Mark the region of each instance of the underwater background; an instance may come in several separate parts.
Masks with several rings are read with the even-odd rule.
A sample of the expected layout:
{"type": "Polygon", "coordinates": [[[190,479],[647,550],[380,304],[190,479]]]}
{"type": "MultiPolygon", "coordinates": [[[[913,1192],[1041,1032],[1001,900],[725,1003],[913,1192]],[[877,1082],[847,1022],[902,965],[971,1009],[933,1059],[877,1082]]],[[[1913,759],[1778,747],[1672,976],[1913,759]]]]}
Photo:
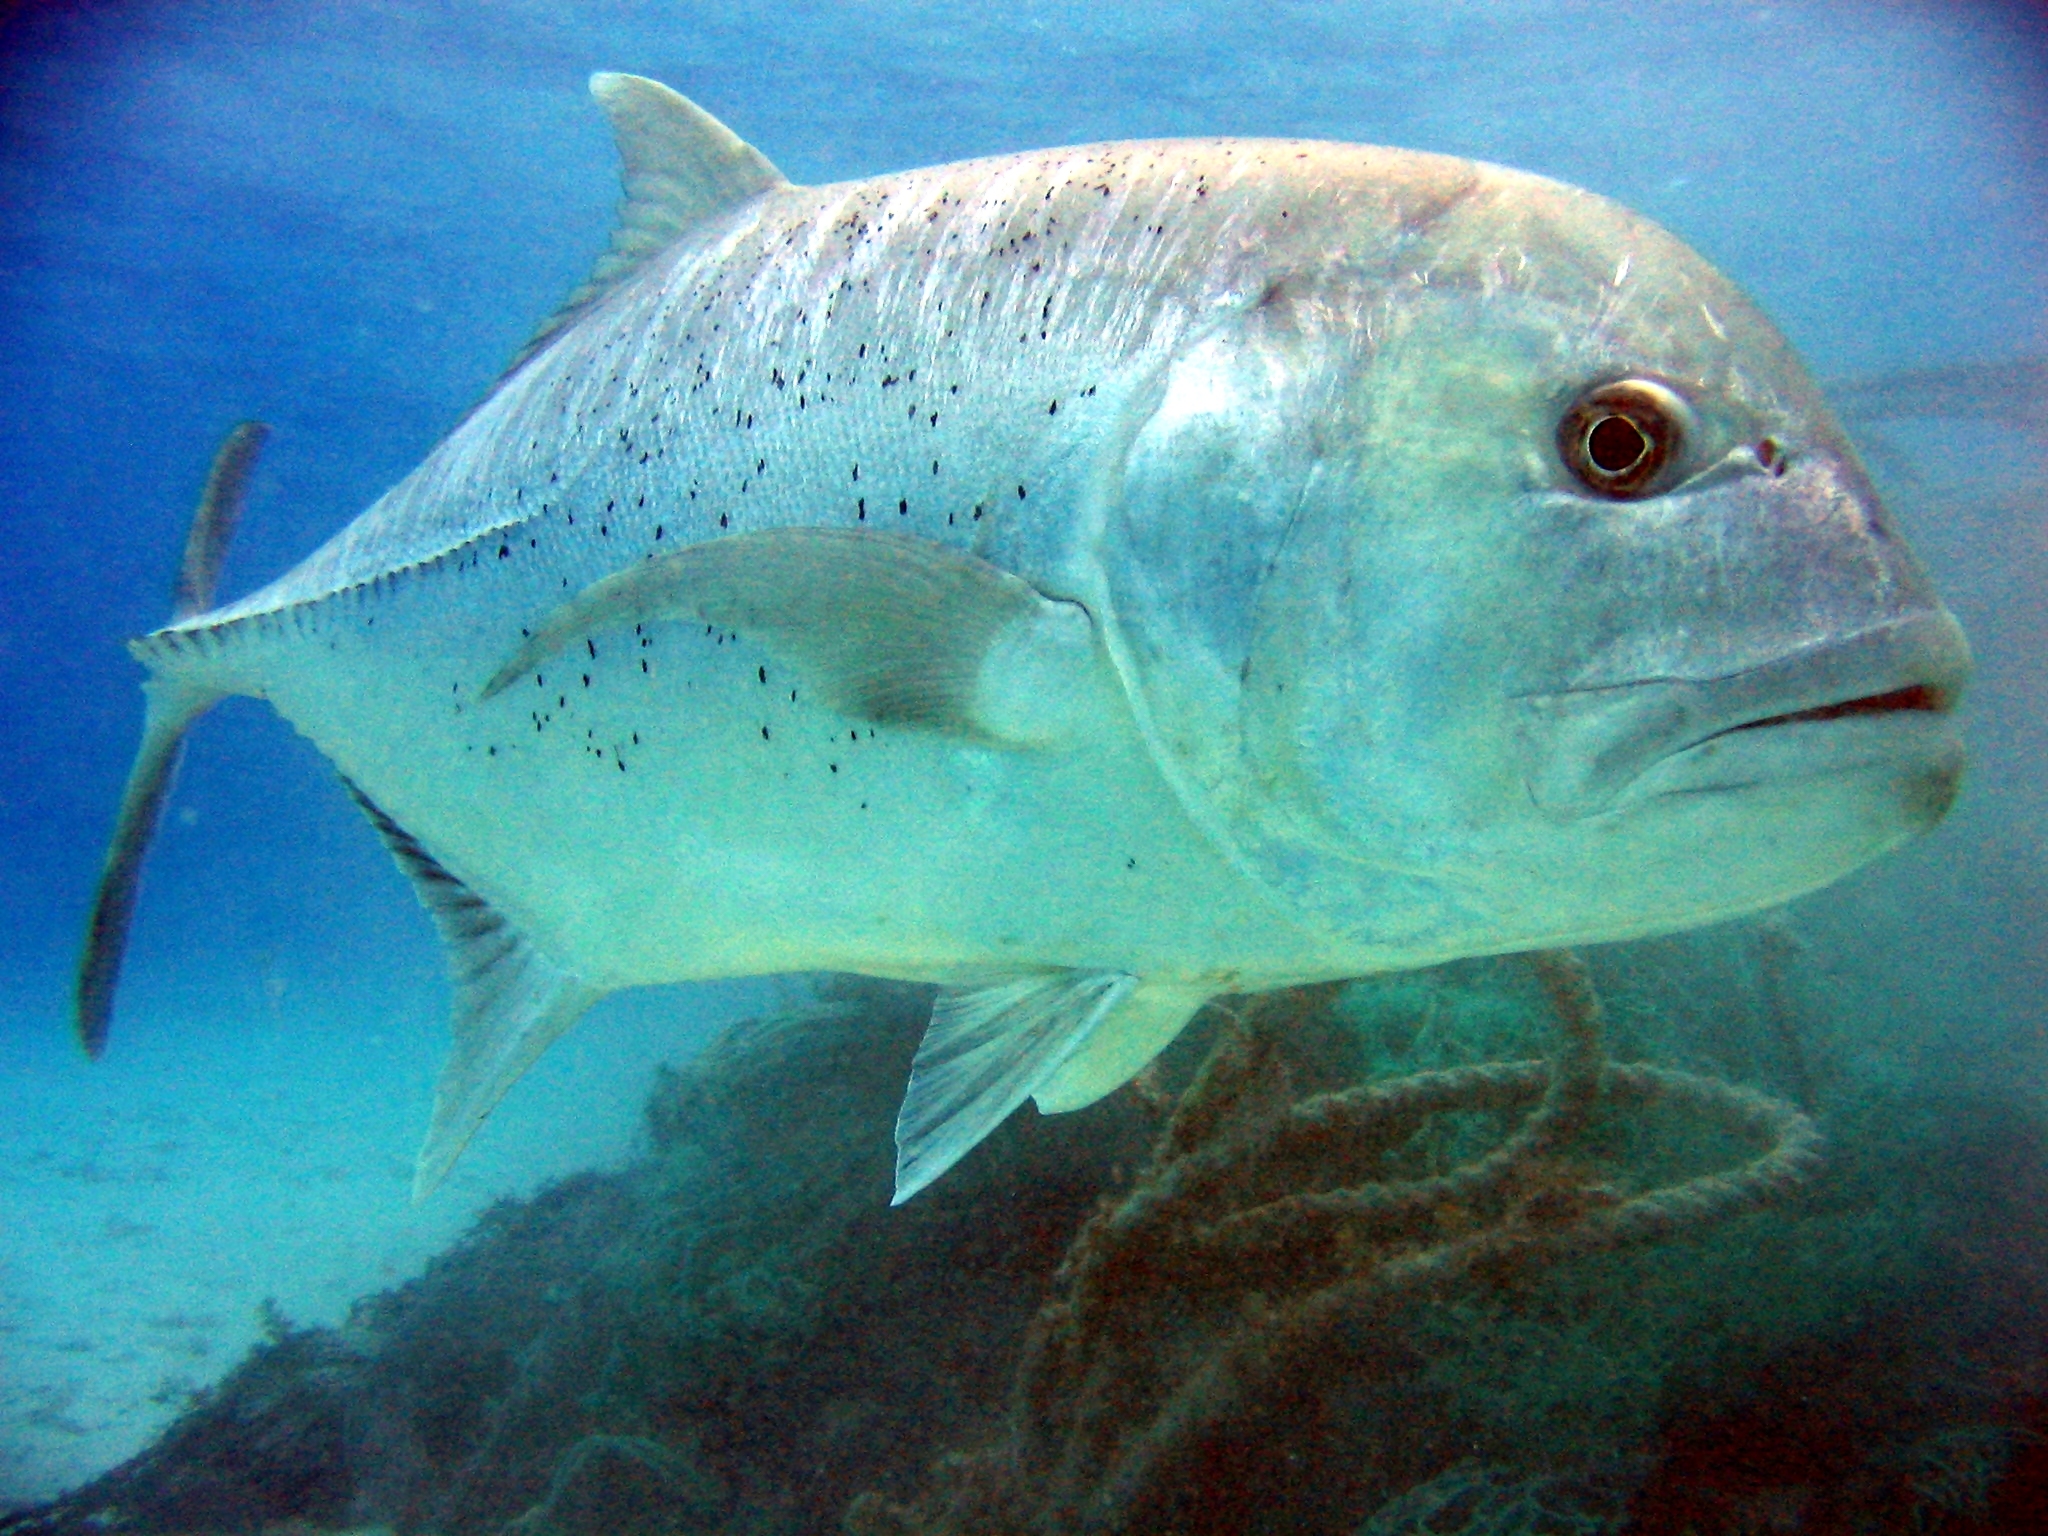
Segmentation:
{"type": "MultiPolygon", "coordinates": [[[[1764,926],[1595,953],[1618,1050],[1759,1084],[1818,1114],[1837,1170],[1797,1221],[1729,1226],[1638,1271],[1604,1257],[1378,1363],[1385,1391],[1308,1389],[1324,1453],[1284,1413],[1237,1426],[1275,1530],[1680,1529],[1670,1471],[1742,1414],[1870,1365],[1868,1423],[1692,1520],[1696,1530],[2021,1529],[2048,1427],[2048,674],[2048,19],[2025,4],[1211,3],[478,4],[30,1],[0,15],[0,1141],[0,1510],[47,1501],[137,1454],[257,1347],[271,1375],[214,1405],[285,1402],[282,1383],[348,1373],[347,1486],[308,1473],[306,1502],[166,1504],[133,1530],[355,1518],[417,1529],[824,1530],[861,1493],[866,1530],[971,1528],[919,1481],[934,1456],[988,1433],[1020,1334],[1096,1193],[1131,1177],[1151,1133],[1133,1105],[1018,1128],[940,1203],[886,1228],[888,1130],[917,1000],[783,980],[638,994],[605,1002],[513,1091],[441,1193],[414,1209],[406,1191],[445,1037],[446,982],[431,925],[321,759],[262,706],[232,699],[198,727],[150,863],[108,1059],[89,1067],[69,1035],[70,968],[142,711],[125,639],[163,622],[185,521],[224,430],[250,416],[275,427],[222,588],[233,596],[289,567],[414,466],[589,269],[610,233],[618,163],[583,83],[598,68],[650,74],[704,105],[801,183],[1067,142],[1182,135],[1290,135],[1393,144],[1499,161],[1604,192],[1672,228],[1751,292],[1831,390],[1878,483],[1977,649],[1964,798],[1935,834],[1764,926]],[[672,1260],[673,1307],[725,1321],[644,1351],[668,1365],[520,1460],[477,1424],[516,1400],[548,1420],[547,1377],[421,1365],[403,1391],[359,1362],[428,1325],[496,1360],[487,1322],[544,1292],[585,1295],[596,1253],[619,1275],[672,1260]],[[1526,1376],[1489,1378],[1497,1427],[1372,1461],[1365,1448],[1431,1421],[1404,1392],[1429,1374],[1444,1426],[1496,1421],[1446,1404],[1506,1360],[1526,1376]],[[430,1290],[350,1308],[415,1277],[486,1209],[592,1167],[614,1171],[497,1212],[430,1290]],[[428,1375],[451,1429],[382,1460],[360,1425],[414,1414],[428,1375]],[[754,1029],[699,1057],[725,1024],[810,1005],[871,1031],[754,1029]],[[651,1489],[631,1513],[577,1514],[576,1499],[612,1483],[651,1489]],[[699,1229],[754,1256],[706,1290],[699,1229]],[[765,1286],[808,1275],[804,1306],[741,1296],[741,1270],[765,1286]],[[792,1365],[833,1339],[836,1388],[792,1365]],[[936,1255],[982,1289],[954,1296],[931,1282],[936,1255]],[[829,1200],[802,1190],[818,1167],[850,1170],[829,1200]],[[761,1481],[799,1450],[820,1473],[761,1481]],[[1656,1325],[1611,1309],[1656,1293],[1656,1325]],[[1532,1514],[1547,1475],[1578,1480],[1532,1514]],[[991,1320],[977,1342],[948,1306],[991,1320]],[[775,1134],[803,1120],[802,1158],[775,1134]]],[[[1357,991],[1316,1016],[1343,1039],[1294,1069],[1302,1082],[1530,1053],[1540,995],[1505,961],[1357,991]]],[[[1244,1529],[1249,1518],[1165,1501],[1127,1524],[1244,1529]]]]}

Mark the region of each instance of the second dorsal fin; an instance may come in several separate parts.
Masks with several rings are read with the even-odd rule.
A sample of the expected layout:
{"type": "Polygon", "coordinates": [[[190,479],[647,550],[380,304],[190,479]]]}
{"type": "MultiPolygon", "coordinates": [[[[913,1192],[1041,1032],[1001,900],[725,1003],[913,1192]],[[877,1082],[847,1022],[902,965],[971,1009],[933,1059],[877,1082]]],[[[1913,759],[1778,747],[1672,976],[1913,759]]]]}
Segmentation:
{"type": "Polygon", "coordinates": [[[568,324],[692,228],[761,193],[790,185],[785,176],[763,155],[694,103],[659,82],[626,73],[597,73],[590,78],[590,91],[610,121],[622,163],[623,196],[610,247],[599,259],[591,275],[535,333],[506,372],[514,372],[568,324]]]}

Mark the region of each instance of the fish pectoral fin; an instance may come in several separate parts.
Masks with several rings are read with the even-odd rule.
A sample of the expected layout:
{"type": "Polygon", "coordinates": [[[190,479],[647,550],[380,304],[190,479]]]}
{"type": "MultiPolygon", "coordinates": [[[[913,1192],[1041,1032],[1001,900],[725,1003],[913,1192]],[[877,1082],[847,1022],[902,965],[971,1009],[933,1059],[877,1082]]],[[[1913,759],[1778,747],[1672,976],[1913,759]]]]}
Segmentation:
{"type": "Polygon", "coordinates": [[[554,611],[482,688],[486,700],[572,642],[606,628],[674,618],[707,623],[759,642],[794,672],[816,701],[850,718],[970,738],[997,747],[1050,745],[1078,728],[1099,656],[1092,618],[1081,604],[1047,597],[1026,580],[952,546],[906,535],[800,526],[743,533],[678,549],[598,581],[554,611]]]}
{"type": "Polygon", "coordinates": [[[900,1205],[944,1173],[992,1131],[1090,1037],[1101,1021],[1140,984],[1133,975],[1101,971],[1058,971],[1011,978],[980,986],[942,989],[934,1004],[931,1021],[917,1052],[895,1130],[897,1151],[893,1205],[900,1205]]]}
{"type": "Polygon", "coordinates": [[[603,72],[591,76],[589,89],[611,124],[621,162],[624,192],[610,246],[599,259],[591,275],[537,331],[507,369],[507,378],[565,327],[686,233],[764,192],[791,185],[776,166],[710,114],[670,88],[650,79],[628,74],[603,72]]]}
{"type": "Polygon", "coordinates": [[[1098,1024],[1088,1037],[1032,1095],[1037,1108],[1043,1114],[1065,1113],[1089,1106],[1132,1079],[1178,1036],[1211,995],[1213,990],[1147,982],[1126,995],[1098,1024]]]}
{"type": "Polygon", "coordinates": [[[485,1118],[528,1067],[604,993],[546,957],[515,926],[450,872],[355,784],[342,780],[410,880],[445,942],[455,991],[453,1017],[454,1049],[438,1083],[430,1129],[417,1160],[412,1198],[420,1201],[440,1183],[485,1118]]]}

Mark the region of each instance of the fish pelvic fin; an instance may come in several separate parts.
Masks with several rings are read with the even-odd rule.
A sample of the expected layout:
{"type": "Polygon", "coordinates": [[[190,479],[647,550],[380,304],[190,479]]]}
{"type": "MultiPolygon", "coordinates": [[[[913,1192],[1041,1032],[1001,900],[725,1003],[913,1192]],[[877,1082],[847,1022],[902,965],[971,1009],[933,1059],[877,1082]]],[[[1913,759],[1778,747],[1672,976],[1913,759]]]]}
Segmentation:
{"type": "Polygon", "coordinates": [[[1093,619],[1080,603],[1046,597],[1024,579],[949,545],[900,534],[793,526],[731,535],[644,560],[587,588],[551,613],[482,687],[487,701],[562,648],[598,630],[640,622],[686,619],[718,626],[759,642],[794,671],[811,697],[849,718],[953,736],[988,746],[1018,748],[1055,745],[1083,727],[1090,672],[1099,662],[1093,619]]]}
{"type": "Polygon", "coordinates": [[[536,332],[506,370],[507,378],[547,345],[553,337],[687,233],[763,193],[791,185],[777,167],[710,114],[663,84],[631,74],[597,73],[590,78],[589,89],[611,124],[622,166],[623,195],[611,243],[590,276],[536,332]]]}
{"type": "MultiPolygon", "coordinates": [[[[103,1055],[110,1031],[113,1006],[133,919],[142,868],[171,788],[189,725],[223,696],[219,689],[162,672],[145,681],[146,711],[142,739],[130,770],[89,917],[74,993],[74,1027],[89,1058],[103,1055]]],[[[234,426],[218,449],[190,526],[173,594],[174,623],[211,608],[220,570],[244,505],[249,478],[270,429],[258,421],[234,426]]]]}
{"type": "Polygon", "coordinates": [[[452,1023],[455,1045],[438,1083],[429,1131],[416,1162],[412,1199],[420,1202],[442,1182],[465,1146],[515,1081],[605,992],[548,958],[513,924],[454,875],[356,785],[344,778],[344,785],[386,845],[443,937],[455,991],[452,1023]]]}
{"type": "Polygon", "coordinates": [[[892,1205],[901,1205],[952,1167],[1061,1067],[1121,1001],[1139,986],[1137,977],[1112,971],[1063,970],[1002,979],[980,986],[944,988],[935,1000],[931,1020],[916,1055],[895,1130],[897,1153],[892,1205]]]}
{"type": "Polygon", "coordinates": [[[1176,1038],[1210,997],[1213,989],[1146,982],[1121,999],[1088,1036],[1032,1094],[1040,1114],[1064,1113],[1088,1107],[1131,1080],[1176,1038]]]}

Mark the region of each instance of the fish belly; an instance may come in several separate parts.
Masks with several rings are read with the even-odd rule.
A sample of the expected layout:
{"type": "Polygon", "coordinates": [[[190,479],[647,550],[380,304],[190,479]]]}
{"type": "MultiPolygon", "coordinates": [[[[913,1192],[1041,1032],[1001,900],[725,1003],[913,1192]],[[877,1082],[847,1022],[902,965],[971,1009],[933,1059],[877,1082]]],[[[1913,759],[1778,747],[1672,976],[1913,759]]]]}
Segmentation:
{"type": "Polygon", "coordinates": [[[1220,988],[1340,966],[1196,834],[1107,688],[1085,741],[1053,749],[1012,750],[847,718],[812,704],[769,652],[746,637],[683,621],[594,634],[487,704],[478,689],[558,576],[496,557],[495,547],[301,610],[252,663],[252,686],[452,872],[560,961],[601,987],[814,969],[940,980],[1054,966],[1215,979],[1220,988]]]}

